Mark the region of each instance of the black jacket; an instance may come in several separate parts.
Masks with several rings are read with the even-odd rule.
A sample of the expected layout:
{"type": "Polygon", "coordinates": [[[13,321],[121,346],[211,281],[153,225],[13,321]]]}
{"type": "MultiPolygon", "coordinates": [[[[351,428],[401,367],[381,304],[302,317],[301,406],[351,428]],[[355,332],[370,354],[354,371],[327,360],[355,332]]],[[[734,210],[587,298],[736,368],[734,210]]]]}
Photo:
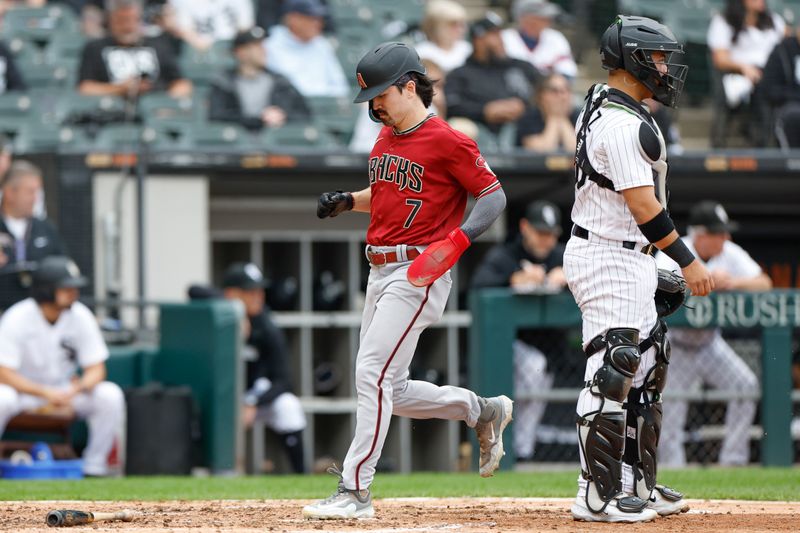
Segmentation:
{"type": "MultiPolygon", "coordinates": [[[[29,285],[30,281],[29,270],[20,271],[23,264],[20,264],[16,253],[15,238],[8,229],[2,217],[0,217],[0,246],[8,261],[0,270],[0,309],[4,310],[29,296],[29,285]]],[[[62,241],[56,230],[48,221],[33,217],[30,222],[25,240],[25,263],[38,261],[48,256],[65,254],[65,249],[62,241]]]]}
{"type": "Polygon", "coordinates": [[[291,381],[288,364],[288,356],[285,338],[281,330],[273,323],[266,309],[260,314],[250,317],[251,333],[246,343],[257,351],[258,357],[255,361],[247,362],[247,396],[253,396],[257,405],[266,405],[285,392],[291,392],[291,381]],[[269,380],[270,386],[265,390],[256,383],[261,377],[269,380]]]}
{"type": "Polygon", "coordinates": [[[503,126],[499,124],[486,124],[483,112],[485,105],[491,101],[515,97],[520,98],[529,107],[535,86],[541,75],[533,66],[524,61],[508,58],[480,64],[472,55],[464,65],[454,70],[448,75],[445,89],[448,117],[464,117],[484,124],[495,133],[503,126]]]}
{"type": "Polygon", "coordinates": [[[774,48],[764,69],[762,79],[760,83],[764,94],[772,107],[779,107],[788,102],[800,102],[800,83],[798,83],[798,65],[800,61],[800,43],[795,35],[786,38],[774,48]]]}
{"type": "Polygon", "coordinates": [[[8,91],[24,91],[28,88],[16,65],[13,54],[5,43],[0,40],[0,65],[2,65],[2,71],[4,75],[0,82],[0,93],[8,91]]]}
{"type": "Polygon", "coordinates": [[[542,265],[547,273],[563,265],[564,245],[558,242],[548,256],[544,258],[537,258],[533,256],[524,248],[521,235],[515,240],[508,243],[497,244],[489,250],[473,275],[472,288],[503,287],[509,287],[511,275],[522,269],[521,261],[526,260],[534,264],[542,265]]]}
{"type": "MultiPolygon", "coordinates": [[[[522,237],[518,236],[513,242],[498,244],[491,248],[477,268],[473,276],[471,284],[472,288],[509,287],[511,275],[522,269],[521,261],[526,260],[534,264],[542,265],[547,273],[563,265],[564,245],[558,242],[546,258],[537,258],[528,253],[522,243],[522,237]]],[[[538,348],[548,355],[558,356],[565,352],[567,344],[563,329],[522,329],[518,331],[518,338],[527,344],[538,348]]]]}
{"type": "MultiPolygon", "coordinates": [[[[209,97],[209,118],[216,121],[237,122],[250,129],[260,129],[264,125],[260,117],[246,117],[242,115],[242,110],[236,90],[235,81],[237,74],[236,70],[232,69],[215,79],[212,85],[209,97]]],[[[266,73],[273,77],[274,84],[269,104],[281,108],[286,114],[288,122],[309,120],[311,114],[304,98],[296,89],[286,77],[264,68],[266,73]]]]}

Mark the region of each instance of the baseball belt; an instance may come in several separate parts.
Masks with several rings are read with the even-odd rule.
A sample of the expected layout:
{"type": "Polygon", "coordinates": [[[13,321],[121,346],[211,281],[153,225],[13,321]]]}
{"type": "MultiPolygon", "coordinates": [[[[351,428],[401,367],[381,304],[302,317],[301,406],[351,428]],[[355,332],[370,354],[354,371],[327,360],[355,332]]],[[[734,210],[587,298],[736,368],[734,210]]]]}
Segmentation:
{"type": "Polygon", "coordinates": [[[415,248],[408,247],[406,251],[406,259],[399,258],[396,251],[378,252],[367,251],[366,255],[370,264],[374,266],[381,266],[402,261],[410,261],[418,257],[421,253],[415,248]]]}
{"type": "MultiPolygon", "coordinates": [[[[572,235],[585,240],[589,240],[589,236],[590,234],[588,230],[576,224],[573,224],[572,235]]],[[[647,244],[642,247],[640,251],[646,255],[654,255],[657,249],[654,244],[647,244]]],[[[620,241],[621,247],[634,251],[639,243],[632,241],[620,241]]]]}

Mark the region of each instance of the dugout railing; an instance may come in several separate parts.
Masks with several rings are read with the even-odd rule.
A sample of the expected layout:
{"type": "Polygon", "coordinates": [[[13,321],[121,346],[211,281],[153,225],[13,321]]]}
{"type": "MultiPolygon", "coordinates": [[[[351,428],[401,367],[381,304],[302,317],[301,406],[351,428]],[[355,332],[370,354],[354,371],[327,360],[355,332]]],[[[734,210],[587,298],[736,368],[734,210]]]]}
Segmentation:
{"type": "MultiPolygon", "coordinates": [[[[739,393],[724,393],[720,391],[682,392],[680,398],[688,400],[760,399],[760,459],[763,466],[788,466],[793,463],[794,453],[791,431],[792,415],[792,402],[798,395],[792,391],[791,367],[792,353],[792,331],[800,325],[800,290],[775,290],[761,293],[716,293],[707,298],[690,298],[687,305],[666,320],[671,327],[701,328],[757,328],[761,329],[761,374],[760,393],[756,396],[739,393]]],[[[580,326],[580,312],[569,292],[554,294],[515,294],[507,289],[483,289],[470,294],[472,325],[470,329],[469,386],[481,395],[509,394],[513,389],[512,345],[520,328],[566,328],[580,326]]],[[[575,402],[580,389],[551,389],[527,397],[554,402],[575,402]]],[[[512,446],[506,446],[508,460],[502,466],[508,468],[514,464],[512,446]]],[[[505,437],[507,443],[512,441],[513,423],[505,437]]]]}

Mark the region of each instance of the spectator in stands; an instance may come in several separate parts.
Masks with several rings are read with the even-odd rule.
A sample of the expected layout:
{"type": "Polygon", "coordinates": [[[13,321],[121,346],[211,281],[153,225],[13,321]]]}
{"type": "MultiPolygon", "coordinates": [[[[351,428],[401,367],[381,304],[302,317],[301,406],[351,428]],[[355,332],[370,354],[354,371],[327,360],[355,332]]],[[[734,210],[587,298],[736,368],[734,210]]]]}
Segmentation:
{"type": "Polygon", "coordinates": [[[237,34],[233,42],[233,53],[237,61],[237,67],[223,73],[213,82],[209,98],[209,116],[213,120],[238,122],[250,129],[260,129],[264,127],[279,127],[288,122],[306,120],[310,118],[310,112],[303,97],[284,76],[275,73],[266,68],[266,51],[262,44],[267,34],[261,27],[255,27],[237,34]]]}
{"type": "Polygon", "coordinates": [[[145,37],[142,33],[142,0],[108,0],[108,17],[110,36],[88,42],[83,49],[79,73],[79,93],[90,95],[107,95],[125,97],[135,97],[146,92],[166,90],[169,95],[177,98],[189,96],[193,90],[191,82],[181,77],[173,49],[163,37],[145,37]]]}
{"type": "Polygon", "coordinates": [[[269,38],[265,41],[271,69],[287,77],[304,96],[347,96],[350,90],[344,73],[331,43],[322,33],[327,8],[318,0],[287,0],[282,24],[271,28],[269,38]]]}
{"type": "Polygon", "coordinates": [[[109,474],[108,459],[124,419],[125,403],[122,390],[115,384],[106,380],[106,362],[109,353],[95,317],[87,307],[78,301],[79,291],[87,282],[73,261],[63,256],[51,256],[42,261],[34,274],[31,296],[8,309],[0,319],[0,434],[4,431],[11,418],[23,411],[54,412],[76,415],[87,420],[89,431],[88,443],[83,454],[83,470],[86,475],[100,476],[109,474]]]}
{"type": "Polygon", "coordinates": [[[255,421],[260,421],[280,436],[295,473],[305,473],[302,438],[302,433],[306,426],[305,414],[298,398],[292,392],[286,341],[280,329],[273,323],[264,299],[265,280],[257,266],[251,263],[234,263],[225,272],[223,282],[224,297],[242,302],[250,322],[246,345],[250,352],[245,354],[248,360],[246,372],[246,390],[242,414],[244,427],[251,428],[255,421]]]}
{"type": "Polygon", "coordinates": [[[233,40],[237,33],[253,27],[255,23],[253,0],[169,0],[169,4],[174,11],[177,27],[183,40],[196,49],[205,50],[209,48],[217,41],[228,41],[233,40]]]}
{"type": "Polygon", "coordinates": [[[509,58],[506,54],[500,34],[502,20],[491,11],[485,17],[473,23],[470,28],[473,52],[464,65],[454,70],[448,75],[445,90],[448,109],[448,117],[462,117],[484,125],[494,133],[498,132],[504,124],[514,123],[525,113],[533,95],[533,88],[540,76],[539,72],[528,63],[520,60],[509,58]]]}
{"type": "MultiPolygon", "coordinates": [[[[663,404],[663,422],[658,452],[662,466],[685,467],[684,432],[689,402],[672,397],[670,393],[695,390],[705,384],[724,391],[752,394],[758,393],[759,384],[755,374],[723,339],[719,328],[705,329],[675,328],[667,332],[672,347],[669,365],[669,371],[663,404]]],[[[688,235],[682,239],[698,259],[704,262],[714,278],[716,291],[766,291],[772,288],[771,279],[743,248],[732,242],[730,234],[739,226],[730,220],[721,204],[711,201],[703,201],[692,207],[689,214],[688,235]]],[[[756,411],[756,402],[750,399],[728,401],[725,423],[725,431],[719,461],[722,465],[746,465],[749,461],[749,431],[756,411]]],[[[658,267],[674,271],[679,271],[677,264],[664,254],[657,254],[658,267]]]]}
{"type": "Polygon", "coordinates": [[[28,161],[18,160],[12,163],[2,184],[2,202],[0,202],[0,254],[0,310],[4,310],[28,296],[30,281],[29,273],[33,266],[48,256],[64,254],[63,242],[54,227],[48,221],[35,217],[35,207],[42,194],[42,174],[40,169],[28,161]]]}
{"type": "Polygon", "coordinates": [[[763,93],[771,108],[771,114],[775,120],[775,134],[781,147],[785,149],[800,147],[800,24],[793,33],[776,46],[770,56],[764,69],[761,84],[763,93]]]}
{"type": "MultiPolygon", "coordinates": [[[[564,245],[558,242],[561,231],[561,215],[557,206],[548,201],[535,201],[527,207],[524,218],[519,221],[519,236],[512,242],[495,245],[486,255],[475,272],[471,284],[472,288],[509,287],[518,292],[557,292],[563,290],[566,284],[563,268],[564,245]]],[[[514,360],[514,387],[515,405],[514,448],[516,456],[521,460],[531,460],[535,453],[536,431],[544,413],[546,402],[520,399],[519,396],[547,391],[552,387],[554,377],[548,368],[548,359],[562,356],[565,345],[564,331],[548,329],[522,330],[513,346],[514,360]]]]}
{"type": "MultiPolygon", "coordinates": [[[[284,7],[288,0],[255,0],[256,12],[256,25],[267,30],[281,22],[281,16],[285,9],[284,7]]],[[[324,31],[327,33],[335,33],[335,28],[329,11],[324,17],[324,31]]],[[[319,0],[326,7],[328,7],[328,0],[319,0]]]]}
{"type": "Polygon", "coordinates": [[[715,147],[724,146],[728,127],[727,120],[730,111],[749,103],[751,119],[748,135],[754,143],[763,143],[764,104],[754,89],[762,77],[762,71],[773,48],[785,35],[785,24],[782,18],[768,9],[766,0],[727,0],[725,11],[712,16],[706,40],[711,51],[713,67],[721,77],[721,93],[717,98],[717,110],[712,127],[711,144],[715,147]]]}
{"type": "Polygon", "coordinates": [[[502,36],[504,45],[509,57],[527,61],[538,70],[545,74],[555,72],[564,76],[571,80],[577,75],[577,66],[573,58],[569,43],[561,32],[551,27],[554,18],[561,12],[561,8],[550,2],[543,0],[517,0],[514,5],[513,12],[518,27],[503,29],[502,36]]]}
{"type": "Polygon", "coordinates": [[[28,88],[24,80],[17,67],[12,53],[4,42],[0,41],[0,93],[4,93],[8,91],[24,91],[28,88]]]}
{"type": "Polygon", "coordinates": [[[528,150],[539,152],[545,152],[564,151],[570,153],[574,153],[576,142],[575,124],[579,111],[573,105],[570,81],[563,75],[556,73],[552,73],[541,80],[536,89],[535,96],[535,106],[530,108],[523,117],[519,120],[517,132],[518,145],[528,150]]]}
{"type": "Polygon", "coordinates": [[[472,47],[465,39],[467,24],[467,14],[463,6],[452,0],[432,0],[426,5],[425,16],[422,22],[422,29],[428,40],[417,43],[415,47],[421,59],[433,61],[446,74],[458,67],[462,66],[472,51],[472,47]]]}

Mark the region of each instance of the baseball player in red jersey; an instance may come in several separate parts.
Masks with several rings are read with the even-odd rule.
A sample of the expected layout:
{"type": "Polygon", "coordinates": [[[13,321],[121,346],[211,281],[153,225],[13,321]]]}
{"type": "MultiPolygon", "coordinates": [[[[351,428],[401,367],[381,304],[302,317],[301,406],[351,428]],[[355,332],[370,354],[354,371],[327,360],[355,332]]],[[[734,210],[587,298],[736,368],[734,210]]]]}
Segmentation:
{"type": "Polygon", "coordinates": [[[433,85],[413,48],[401,43],[383,43],[364,56],[357,66],[357,77],[361,90],[354,102],[370,102],[370,117],[384,124],[369,158],[369,188],[355,192],[328,192],[321,195],[316,213],[321,219],[350,210],[370,213],[366,254],[371,265],[356,361],[356,385],[358,397],[355,434],[341,472],[333,466],[328,472],[341,476],[337,490],[328,498],[304,507],[303,513],[306,518],[333,519],[372,517],[374,513],[369,489],[393,415],[422,419],[435,418],[464,421],[476,430],[480,446],[480,475],[491,477],[503,454],[502,432],[512,417],[512,401],[505,396],[483,398],[466,389],[408,379],[408,371],[421,331],[441,318],[451,287],[449,271],[474,238],[486,230],[505,208],[505,196],[500,184],[471,139],[449,127],[447,123],[427,111],[433,94],[433,85]],[[468,193],[477,201],[467,220],[463,222],[468,193]]]}

